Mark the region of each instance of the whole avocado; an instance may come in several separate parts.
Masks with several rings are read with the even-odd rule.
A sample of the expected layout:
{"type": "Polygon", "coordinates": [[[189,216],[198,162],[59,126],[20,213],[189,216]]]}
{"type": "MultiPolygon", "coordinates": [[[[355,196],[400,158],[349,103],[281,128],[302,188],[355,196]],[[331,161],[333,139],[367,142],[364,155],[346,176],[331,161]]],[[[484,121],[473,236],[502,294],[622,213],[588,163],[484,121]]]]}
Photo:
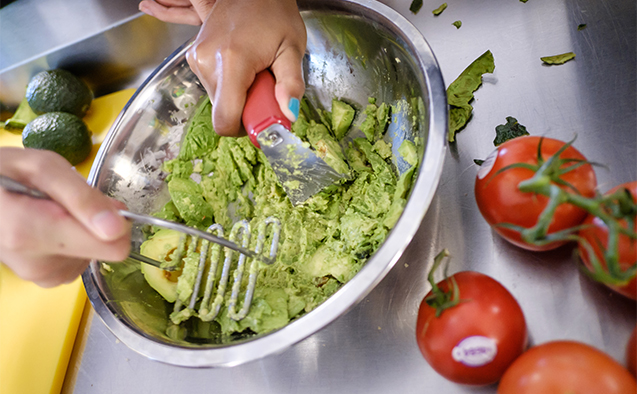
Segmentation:
{"type": "Polygon", "coordinates": [[[34,112],[39,115],[50,112],[64,112],[72,114],[82,118],[88,110],[93,99],[93,94],[89,87],[80,79],[68,71],[59,69],[41,71],[33,77],[27,86],[26,97],[29,105],[34,112]]]}
{"type": "Polygon", "coordinates": [[[22,135],[22,141],[25,148],[43,149],[53,151],[59,154],[65,158],[73,165],[78,164],[86,159],[90,153],[92,148],[91,132],[88,128],[84,121],[75,115],[63,112],[51,112],[39,116],[25,126],[22,135]]]}

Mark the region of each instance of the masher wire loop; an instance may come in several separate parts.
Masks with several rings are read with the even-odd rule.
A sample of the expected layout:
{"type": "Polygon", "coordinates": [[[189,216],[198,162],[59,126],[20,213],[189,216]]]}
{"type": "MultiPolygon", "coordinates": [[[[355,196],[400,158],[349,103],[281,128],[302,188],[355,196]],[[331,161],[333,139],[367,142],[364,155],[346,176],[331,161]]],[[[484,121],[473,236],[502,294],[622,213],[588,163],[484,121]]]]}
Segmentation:
{"type": "MultiPolygon", "coordinates": [[[[175,264],[182,264],[182,275],[188,276],[180,280],[189,281],[189,277],[196,275],[192,286],[180,286],[178,281],[177,299],[170,317],[174,324],[178,324],[193,316],[197,316],[203,321],[211,321],[218,315],[225,300],[231,272],[233,277],[230,296],[227,302],[228,316],[235,321],[243,319],[249,312],[256,285],[260,261],[269,264],[275,260],[278,249],[281,225],[276,217],[269,217],[257,224],[254,255],[258,256],[262,254],[266,240],[270,240],[268,260],[249,257],[245,254],[195,236],[186,236],[182,237],[173,260],[175,264]],[[244,295],[241,309],[237,312],[238,300],[242,291],[244,295]],[[248,269],[248,285],[242,286],[246,269],[248,269]],[[196,305],[203,285],[203,296],[198,306],[196,305]],[[223,257],[224,261],[219,274],[219,263],[223,257]],[[194,258],[199,249],[199,259],[194,258]]],[[[245,249],[250,248],[252,233],[250,223],[245,219],[234,224],[227,239],[245,249]]],[[[218,224],[214,224],[206,230],[217,237],[224,238],[224,228],[218,224]]]]}

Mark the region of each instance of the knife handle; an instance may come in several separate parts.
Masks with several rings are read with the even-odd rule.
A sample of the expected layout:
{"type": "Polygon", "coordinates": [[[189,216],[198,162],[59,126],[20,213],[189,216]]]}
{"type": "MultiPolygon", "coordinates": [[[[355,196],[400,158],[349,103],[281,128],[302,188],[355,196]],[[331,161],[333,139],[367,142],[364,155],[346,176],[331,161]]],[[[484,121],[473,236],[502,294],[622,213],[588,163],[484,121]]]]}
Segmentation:
{"type": "Polygon", "coordinates": [[[275,81],[274,77],[270,71],[266,69],[257,74],[255,79],[247,94],[246,102],[242,117],[243,124],[253,144],[258,148],[260,148],[257,138],[258,134],[273,124],[277,123],[283,125],[286,129],[291,129],[291,122],[283,113],[280,108],[275,96],[275,81]]]}

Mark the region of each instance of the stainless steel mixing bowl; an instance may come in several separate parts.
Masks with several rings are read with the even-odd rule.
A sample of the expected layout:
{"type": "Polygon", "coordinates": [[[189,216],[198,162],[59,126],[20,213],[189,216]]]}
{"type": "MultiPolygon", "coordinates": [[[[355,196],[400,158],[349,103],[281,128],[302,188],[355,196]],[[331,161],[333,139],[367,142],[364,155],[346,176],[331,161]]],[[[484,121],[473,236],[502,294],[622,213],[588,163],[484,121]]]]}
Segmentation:
{"type": "MultiPolygon", "coordinates": [[[[329,109],[333,97],[343,98],[361,110],[367,103],[368,97],[376,97],[379,101],[393,104],[402,103],[393,113],[386,139],[391,140],[395,152],[405,138],[419,144],[420,165],[408,202],[398,222],[378,251],[372,255],[358,274],[320,306],[282,328],[264,335],[238,339],[230,343],[213,343],[209,341],[186,341],[167,334],[169,306],[144,280],[137,265],[111,264],[108,272],[100,262],[93,261],[83,276],[87,293],[98,315],[115,335],[132,349],[152,359],[181,366],[232,366],[260,358],[283,350],[316,332],[344,313],[369,293],[397,261],[419,227],[435,192],[443,164],[447,123],[447,108],[444,84],[438,65],[430,48],[418,30],[399,14],[381,3],[367,0],[320,0],[299,3],[308,32],[308,44],[304,67],[308,97],[315,106],[329,109]]],[[[111,129],[98,154],[89,178],[90,185],[125,202],[131,211],[146,213],[157,211],[169,198],[162,176],[161,162],[178,154],[180,139],[188,125],[188,120],[205,92],[185,61],[186,43],[160,65],[135,94],[111,129]]],[[[134,249],[144,238],[137,228],[134,232],[134,249]]],[[[399,157],[394,164],[399,172],[405,170],[405,164],[399,157]]]]}

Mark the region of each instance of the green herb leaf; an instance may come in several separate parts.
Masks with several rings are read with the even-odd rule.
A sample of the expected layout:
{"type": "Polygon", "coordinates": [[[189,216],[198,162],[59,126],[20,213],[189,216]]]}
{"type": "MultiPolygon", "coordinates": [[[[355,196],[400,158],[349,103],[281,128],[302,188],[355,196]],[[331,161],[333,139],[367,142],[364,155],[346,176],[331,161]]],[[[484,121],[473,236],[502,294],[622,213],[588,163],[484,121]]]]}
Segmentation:
{"type": "Polygon", "coordinates": [[[528,0],[520,0],[520,2],[526,3],[528,0]]]}
{"type": "Polygon", "coordinates": [[[479,159],[475,159],[473,160],[476,165],[481,166],[485,161],[486,160],[479,159]]]}
{"type": "Polygon", "coordinates": [[[409,9],[412,13],[417,14],[420,10],[423,4],[423,0],[413,0],[409,8],[409,9]]]}
{"type": "Polygon", "coordinates": [[[447,3],[443,3],[443,4],[439,6],[439,7],[432,11],[433,15],[436,16],[440,15],[447,7],[447,3]]]}
{"type": "Polygon", "coordinates": [[[493,54],[488,50],[468,66],[460,75],[457,79],[452,82],[447,89],[447,97],[450,108],[449,113],[449,124],[448,141],[453,142],[458,131],[465,127],[471,116],[473,108],[469,103],[474,99],[473,92],[481,86],[482,82],[482,75],[485,73],[493,73],[495,67],[493,54]]]}
{"type": "Polygon", "coordinates": [[[584,30],[587,26],[587,24],[583,23],[584,24],[579,24],[577,28],[578,31],[584,30]]]}
{"type": "Polygon", "coordinates": [[[498,125],[495,130],[496,130],[496,137],[494,140],[494,145],[498,146],[505,142],[514,138],[529,134],[525,127],[518,123],[517,119],[510,117],[506,117],[507,123],[503,125],[498,125]]]}
{"type": "Polygon", "coordinates": [[[539,58],[546,64],[551,65],[560,65],[565,63],[575,58],[576,54],[572,52],[568,52],[563,54],[553,56],[543,57],[539,58]]]}
{"type": "Polygon", "coordinates": [[[458,29],[462,26],[462,22],[459,20],[455,21],[451,24],[453,25],[458,29]]]}

